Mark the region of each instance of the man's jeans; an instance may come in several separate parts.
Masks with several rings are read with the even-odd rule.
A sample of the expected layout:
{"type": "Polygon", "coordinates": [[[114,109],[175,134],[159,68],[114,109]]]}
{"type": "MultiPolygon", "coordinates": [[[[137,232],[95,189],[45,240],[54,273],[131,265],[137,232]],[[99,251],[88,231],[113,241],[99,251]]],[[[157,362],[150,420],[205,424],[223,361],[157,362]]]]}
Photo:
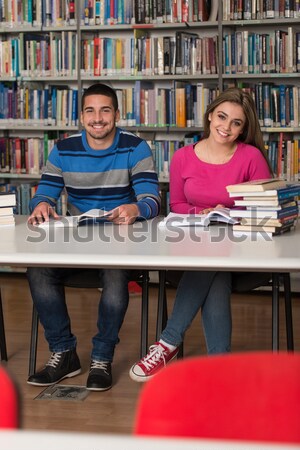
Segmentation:
{"type": "Polygon", "coordinates": [[[231,333],[232,327],[230,297],[231,295],[231,273],[227,272],[196,272],[190,271],[184,273],[179,284],[172,313],[160,338],[167,343],[175,346],[179,346],[183,340],[185,332],[189,327],[201,307],[202,319],[206,341],[207,349],[207,353],[212,354],[230,352],[231,346],[231,333]]]}
{"type": "MultiPolygon", "coordinates": [[[[39,315],[40,321],[44,328],[45,332],[45,336],[51,352],[61,352],[75,348],[77,343],[76,338],[71,331],[71,325],[65,299],[64,279],[72,274],[75,269],[55,268],[37,268],[33,267],[27,269],[27,275],[34,304],[39,315]]],[[[114,269],[99,269],[99,286],[103,288],[101,297],[98,308],[98,317],[97,322],[98,332],[92,339],[93,344],[91,358],[100,361],[107,361],[111,362],[113,358],[115,346],[119,341],[118,333],[122,325],[123,321],[128,305],[129,296],[128,291],[129,271],[114,269]]]]}

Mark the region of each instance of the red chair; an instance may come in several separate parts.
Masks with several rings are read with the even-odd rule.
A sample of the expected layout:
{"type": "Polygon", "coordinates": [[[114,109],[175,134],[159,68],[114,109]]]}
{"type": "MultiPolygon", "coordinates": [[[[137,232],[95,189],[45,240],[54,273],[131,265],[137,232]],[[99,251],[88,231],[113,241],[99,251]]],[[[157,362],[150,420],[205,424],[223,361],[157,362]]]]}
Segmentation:
{"type": "Polygon", "coordinates": [[[172,363],[147,383],[142,391],[138,406],[134,434],[156,436],[204,438],[235,440],[300,443],[300,353],[291,353],[254,352],[206,357],[192,358],[172,363]]]}
{"type": "Polygon", "coordinates": [[[19,398],[17,389],[13,381],[5,369],[0,365],[0,429],[14,429],[19,427],[19,398]]]}

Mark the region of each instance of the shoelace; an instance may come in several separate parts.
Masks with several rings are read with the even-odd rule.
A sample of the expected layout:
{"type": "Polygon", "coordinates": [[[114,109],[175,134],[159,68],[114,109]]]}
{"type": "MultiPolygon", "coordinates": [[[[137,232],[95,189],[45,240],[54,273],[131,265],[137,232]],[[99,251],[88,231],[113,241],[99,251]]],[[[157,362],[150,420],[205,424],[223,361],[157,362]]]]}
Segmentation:
{"type": "Polygon", "coordinates": [[[148,370],[155,366],[162,358],[164,365],[166,365],[165,356],[166,351],[164,350],[162,346],[158,345],[153,345],[149,347],[150,352],[149,353],[142,361],[142,362],[146,368],[148,370]]]}
{"type": "Polygon", "coordinates": [[[56,353],[52,353],[46,365],[46,366],[50,366],[56,368],[59,363],[61,358],[62,352],[58,352],[56,353]]]}
{"type": "Polygon", "coordinates": [[[91,362],[90,371],[94,369],[98,369],[102,370],[107,374],[109,374],[107,370],[108,368],[109,362],[105,361],[100,361],[92,360],[91,362]]]}

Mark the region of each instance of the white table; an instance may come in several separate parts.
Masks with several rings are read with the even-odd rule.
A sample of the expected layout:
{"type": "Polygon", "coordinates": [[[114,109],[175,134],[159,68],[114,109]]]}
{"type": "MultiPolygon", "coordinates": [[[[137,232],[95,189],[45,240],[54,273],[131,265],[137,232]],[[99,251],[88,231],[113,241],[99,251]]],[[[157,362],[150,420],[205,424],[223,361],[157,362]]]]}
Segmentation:
{"type": "Polygon", "coordinates": [[[277,350],[279,345],[279,288],[278,273],[289,272],[296,272],[300,270],[300,228],[272,238],[256,234],[239,237],[233,236],[231,226],[217,225],[208,228],[196,227],[167,229],[158,227],[159,218],[133,224],[128,226],[116,226],[110,223],[97,226],[87,226],[76,228],[53,228],[45,229],[28,225],[26,216],[16,216],[16,227],[0,227],[0,265],[19,266],[51,266],[93,268],[123,268],[157,270],[169,269],[186,270],[207,270],[273,272],[273,317],[272,334],[273,350],[277,350]]]}
{"type": "Polygon", "coordinates": [[[170,450],[270,450],[293,450],[300,449],[300,445],[258,443],[254,442],[224,441],[218,440],[198,439],[200,440],[192,439],[146,438],[136,437],[128,435],[118,435],[120,436],[100,434],[51,432],[27,431],[0,431],[0,448],[4,450],[39,450],[43,449],[68,450],[170,450]]]}
{"type": "Polygon", "coordinates": [[[16,227],[0,227],[0,265],[19,266],[47,266],[103,268],[140,268],[153,270],[164,269],[243,271],[296,272],[300,270],[300,227],[296,230],[266,240],[259,236],[239,238],[232,236],[231,227],[219,225],[204,229],[197,227],[170,231],[157,227],[158,219],[133,224],[129,226],[116,226],[109,224],[92,227],[44,229],[28,228],[25,216],[16,216],[16,227]]]}

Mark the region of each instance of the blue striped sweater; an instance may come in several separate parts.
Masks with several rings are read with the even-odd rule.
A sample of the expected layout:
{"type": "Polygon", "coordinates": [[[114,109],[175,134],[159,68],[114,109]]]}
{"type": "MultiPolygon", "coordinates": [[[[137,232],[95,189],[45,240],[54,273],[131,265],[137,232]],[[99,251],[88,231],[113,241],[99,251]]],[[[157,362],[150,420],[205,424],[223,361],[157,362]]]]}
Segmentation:
{"type": "Polygon", "coordinates": [[[159,214],[160,204],[159,185],[151,151],[148,145],[144,140],[129,132],[117,128],[113,144],[105,150],[93,150],[88,144],[85,131],[62,140],[58,141],[50,153],[37,190],[30,203],[31,210],[35,209],[38,203],[45,201],[54,206],[62,191],[65,187],[68,195],[68,210],[72,215],[82,213],[94,208],[103,209],[108,211],[123,204],[137,203],[141,218],[152,218],[159,214]]]}

